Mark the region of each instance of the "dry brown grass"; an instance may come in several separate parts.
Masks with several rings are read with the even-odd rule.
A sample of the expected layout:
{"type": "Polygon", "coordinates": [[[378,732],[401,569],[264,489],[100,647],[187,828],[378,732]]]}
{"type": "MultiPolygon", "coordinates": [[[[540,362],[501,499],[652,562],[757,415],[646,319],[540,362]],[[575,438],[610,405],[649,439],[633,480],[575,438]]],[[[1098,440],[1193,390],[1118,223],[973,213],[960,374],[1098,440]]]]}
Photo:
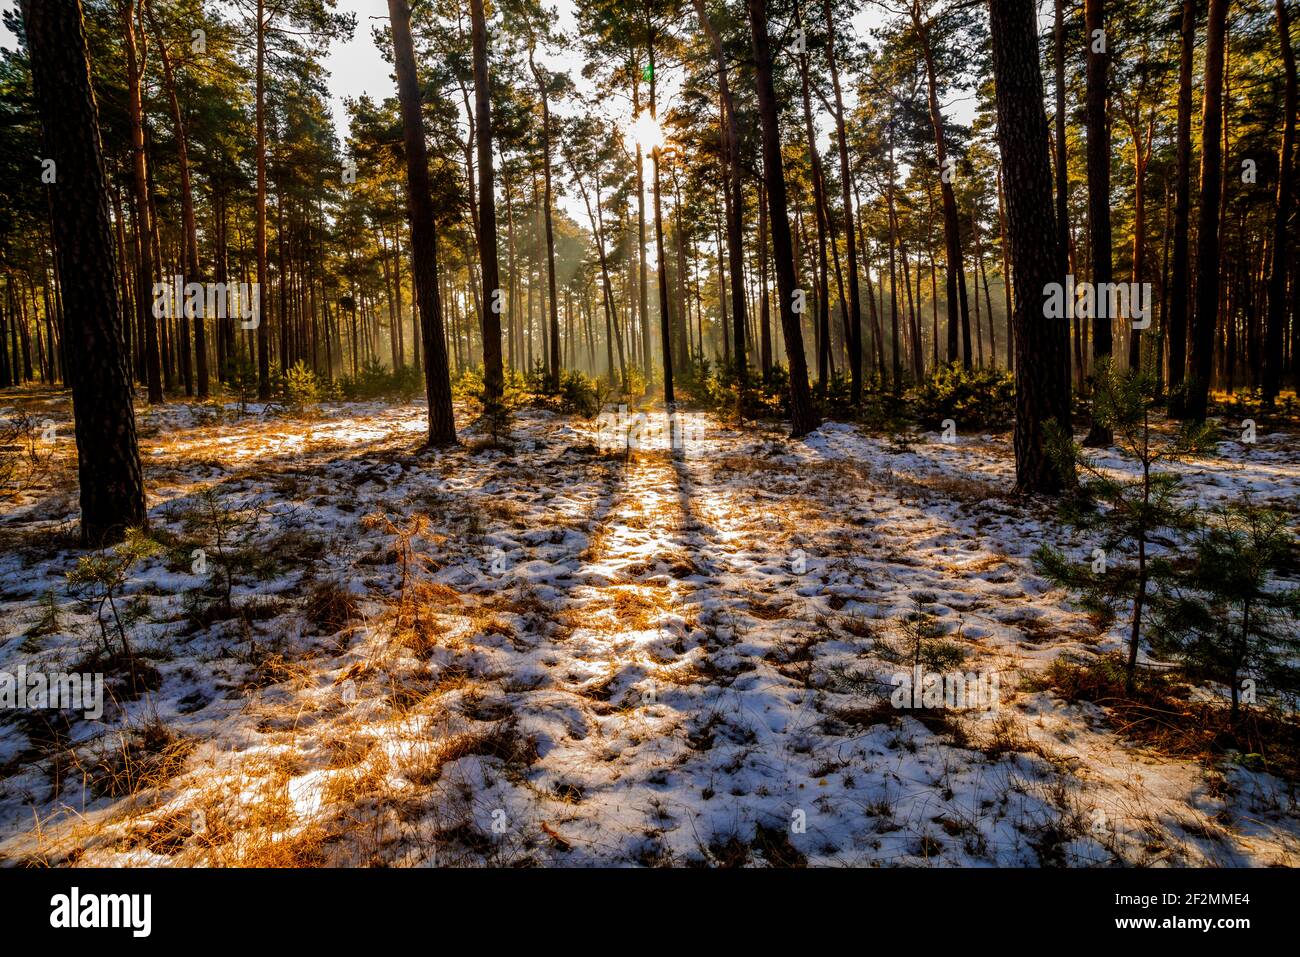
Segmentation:
{"type": "Polygon", "coordinates": [[[1008,490],[992,481],[944,472],[933,473],[897,472],[891,470],[879,476],[880,483],[887,486],[901,498],[911,495],[926,500],[942,500],[973,504],[988,501],[1001,501],[1008,498],[1008,490]]]}
{"type": "Polygon", "coordinates": [[[514,719],[505,719],[482,731],[463,731],[434,742],[431,746],[417,751],[410,762],[402,769],[405,777],[417,786],[430,786],[439,780],[446,765],[467,756],[474,755],[496,757],[509,766],[529,766],[538,760],[537,742],[532,738],[521,735],[514,719]]]}
{"type": "Polygon", "coordinates": [[[1290,781],[1300,781],[1300,723],[1294,717],[1263,708],[1245,707],[1234,721],[1228,706],[1214,701],[1192,700],[1190,685],[1176,672],[1154,674],[1139,672],[1133,693],[1126,692],[1123,682],[1123,661],[1118,655],[1107,655],[1082,663],[1059,658],[1034,681],[1038,687],[1049,689],[1069,701],[1086,700],[1105,708],[1107,724],[1121,736],[1165,756],[1210,764],[1235,751],[1255,766],[1290,781]]]}
{"type": "Polygon", "coordinates": [[[343,630],[358,617],[359,604],[357,598],[349,590],[335,582],[327,581],[315,584],[305,602],[304,613],[321,634],[333,634],[343,630]]]}
{"type": "Polygon", "coordinates": [[[790,617],[787,613],[791,603],[780,599],[770,602],[766,602],[756,597],[751,597],[748,603],[748,613],[753,616],[762,620],[769,621],[782,620],[790,617]]]}
{"type": "Polygon", "coordinates": [[[138,795],[143,792],[161,787],[181,773],[195,744],[192,739],[180,736],[160,721],[151,720],[138,728],[128,728],[100,741],[97,755],[88,769],[89,782],[92,792],[115,798],[138,795]]]}

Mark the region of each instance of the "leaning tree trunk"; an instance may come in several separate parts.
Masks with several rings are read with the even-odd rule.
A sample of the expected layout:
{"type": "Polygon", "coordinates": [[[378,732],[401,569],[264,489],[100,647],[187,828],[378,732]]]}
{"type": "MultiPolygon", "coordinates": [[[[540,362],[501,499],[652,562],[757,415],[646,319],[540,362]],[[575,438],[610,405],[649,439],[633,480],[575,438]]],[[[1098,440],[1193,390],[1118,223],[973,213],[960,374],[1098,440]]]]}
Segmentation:
{"type": "Polygon", "coordinates": [[[1045,317],[1041,296],[1051,283],[1064,284],[1065,264],[1058,241],[1053,205],[1052,179],[1039,59],[1035,0],[989,0],[993,66],[996,86],[997,130],[1004,174],[1013,187],[1005,192],[1015,289],[1013,326],[1015,335],[1016,412],[1014,439],[1017,490],[1025,492],[1059,493],[1069,482],[1043,448],[1050,424],[1068,432],[1070,425],[1068,327],[1062,319],[1045,317]]]}
{"type": "Polygon", "coordinates": [[[1223,83],[1228,0],[1210,0],[1207,22],[1201,153],[1200,209],[1197,242],[1196,306],[1191,337],[1190,374],[1185,415],[1195,422],[1204,421],[1208,408],[1208,393],[1213,367],[1213,351],[1219,304],[1220,282],[1219,242],[1222,172],[1223,83]]]}
{"type": "Polygon", "coordinates": [[[486,27],[483,0],[470,0],[471,13],[477,144],[479,171],[479,246],[483,292],[482,325],[485,399],[491,401],[501,400],[504,388],[501,337],[500,306],[501,300],[496,210],[495,205],[490,94],[486,45],[486,27]]]}
{"type": "Polygon", "coordinates": [[[90,80],[86,41],[79,0],[22,0],[21,5],[45,146],[55,164],[56,182],[51,191],[53,228],[64,307],[65,376],[71,385],[79,472],[82,543],[97,547],[122,539],[126,528],[146,525],[147,519],[132,403],[131,379],[119,323],[119,304],[97,111],[90,80]]]}
{"type": "Polygon", "coordinates": [[[431,446],[455,445],[456,438],[448,362],[438,286],[437,240],[428,168],[428,159],[407,0],[388,0],[399,98],[402,113],[407,172],[407,202],[410,221],[414,282],[424,344],[424,365],[428,406],[428,439],[431,446]]]}
{"type": "Polygon", "coordinates": [[[781,147],[775,93],[773,85],[765,0],[748,0],[752,51],[754,56],[758,105],[761,119],[765,184],[770,217],[773,256],[775,264],[781,322],[789,366],[792,437],[801,437],[816,428],[820,421],[812,405],[799,315],[793,309],[796,286],[791,232],[788,217],[785,180],[781,160],[781,147]]]}
{"type": "Polygon", "coordinates": [[[1268,307],[1266,324],[1263,375],[1263,401],[1271,407],[1279,391],[1285,355],[1283,337],[1286,318],[1286,277],[1288,265],[1288,224],[1291,208],[1291,194],[1294,172],[1292,162],[1297,102],[1297,74],[1294,52],[1290,42],[1289,17],[1285,0],[1275,0],[1277,29],[1285,71],[1284,125],[1279,154],[1279,171],[1271,268],[1268,280],[1268,307]]]}
{"type": "MultiPolygon", "coordinates": [[[[1107,113],[1108,87],[1108,39],[1105,34],[1105,17],[1104,0],[1085,0],[1086,75],[1087,181],[1092,257],[1092,274],[1090,278],[1094,288],[1093,347],[1094,367],[1099,360],[1112,354],[1112,322],[1109,312],[1110,296],[1101,296],[1101,290],[1110,288],[1113,276],[1112,241],[1110,210],[1110,135],[1107,113]]],[[[1111,431],[1094,422],[1085,443],[1094,446],[1108,446],[1113,440],[1111,431]]]]}
{"type": "MultiPolygon", "coordinates": [[[[175,129],[182,204],[182,217],[185,266],[188,281],[198,281],[200,271],[196,222],[191,173],[188,155],[188,138],[178,98],[174,71],[164,38],[153,12],[151,0],[145,8],[158,44],[164,75],[164,83],[175,129]]],[[[197,381],[197,395],[200,400],[209,398],[209,374],[207,356],[205,317],[200,309],[196,309],[194,316],[195,369],[197,381]]],[[[188,355],[188,343],[184,343],[184,355],[188,355]]]]}

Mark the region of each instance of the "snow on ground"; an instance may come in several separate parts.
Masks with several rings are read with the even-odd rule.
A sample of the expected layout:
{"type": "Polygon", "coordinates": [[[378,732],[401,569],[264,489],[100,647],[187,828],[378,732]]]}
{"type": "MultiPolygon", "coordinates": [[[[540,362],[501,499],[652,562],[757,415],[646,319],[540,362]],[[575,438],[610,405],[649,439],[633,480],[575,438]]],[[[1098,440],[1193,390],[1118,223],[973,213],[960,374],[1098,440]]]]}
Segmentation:
{"type": "MultiPolygon", "coordinates": [[[[1119,647],[1033,572],[1029,556],[1043,542],[1084,554],[1091,550],[1042,503],[1013,500],[1010,436],[888,438],[830,422],[802,443],[768,427],[728,428],[706,414],[682,413],[683,448],[672,449],[662,413],[650,413],[633,451],[605,425],[527,408],[517,414],[509,450],[467,430],[460,449],[420,451],[426,420],[421,405],[333,404],[314,420],[292,420],[263,408],[172,405],[139,414],[152,529],[169,550],[138,565],[124,593],[145,616],[131,628],[132,645],[160,673],[154,689],[61,729],[0,715],[0,859],[97,864],[563,864],[809,863],[814,865],[1295,864],[1300,856],[1300,819],[1292,790],[1265,773],[1172,760],[1139,750],[1103,725],[1101,709],[1019,687],[1061,653],[1087,654],[1119,647]],[[997,707],[917,716],[889,706],[891,666],[876,653],[920,597],[968,654],[960,670],[998,677],[997,707]],[[197,548],[216,566],[215,524],[202,521],[208,488],[235,519],[228,537],[254,557],[234,577],[235,618],[194,615],[195,597],[211,579],[190,561],[197,548]],[[330,615],[327,597],[351,593],[353,614],[330,615]]],[[[61,437],[38,476],[0,516],[0,670],[71,671],[101,640],[93,617],[69,595],[64,576],[75,564],[75,475],[66,402],[33,398],[29,411],[58,423],[61,437]]],[[[1250,488],[1261,501],[1300,502],[1300,452],[1279,434],[1177,466],[1207,502],[1250,488]]]]}

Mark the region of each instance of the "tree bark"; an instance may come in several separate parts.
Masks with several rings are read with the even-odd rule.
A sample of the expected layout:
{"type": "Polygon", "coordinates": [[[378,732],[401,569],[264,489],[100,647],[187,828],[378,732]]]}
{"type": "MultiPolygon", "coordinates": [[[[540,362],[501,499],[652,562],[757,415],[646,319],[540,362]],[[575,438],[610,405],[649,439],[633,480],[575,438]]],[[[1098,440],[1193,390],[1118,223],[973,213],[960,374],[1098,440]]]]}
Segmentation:
{"type": "Polygon", "coordinates": [[[64,307],[65,376],[71,385],[80,490],[82,544],[97,547],[121,540],[127,527],[145,526],[147,520],[132,401],[131,379],[119,324],[119,303],[97,110],[90,77],[85,30],[79,0],[22,0],[21,7],[46,149],[55,163],[57,181],[51,191],[53,228],[64,307]]]}
{"type": "Polygon", "coordinates": [[[1170,393],[1170,413],[1181,416],[1184,400],[1182,388],[1185,379],[1188,321],[1189,248],[1192,87],[1194,65],[1197,0],[1183,0],[1180,33],[1179,89],[1177,103],[1176,152],[1172,270],[1166,326],[1168,339],[1168,386],[1170,393]]]}
{"type": "Polygon", "coordinates": [[[407,193],[414,281],[424,343],[424,365],[428,406],[428,442],[434,447],[455,444],[456,438],[446,343],[438,284],[438,251],[420,95],[410,25],[410,13],[407,0],[387,0],[392,30],[398,91],[402,115],[407,172],[407,193]]]}
{"type": "Polygon", "coordinates": [[[1220,282],[1219,239],[1222,196],[1222,168],[1223,90],[1228,0],[1210,0],[1207,22],[1201,152],[1200,205],[1197,242],[1196,306],[1193,322],[1189,367],[1191,379],[1188,384],[1185,415],[1193,421],[1204,422],[1208,408],[1208,394],[1213,368],[1214,341],[1219,307],[1220,282]]]}
{"type": "MultiPolygon", "coordinates": [[[[1105,33],[1105,0],[1085,0],[1086,75],[1087,176],[1090,226],[1092,239],[1092,274],[1090,278],[1094,288],[1093,361],[1112,355],[1112,320],[1109,314],[1109,297],[1099,291],[1108,288],[1113,278],[1112,240],[1110,212],[1110,133],[1107,112],[1108,91],[1109,39],[1105,33]]],[[[1084,444],[1105,447],[1112,442],[1111,431],[1094,422],[1084,444]]]]}
{"type": "Polygon", "coordinates": [[[781,146],[767,25],[766,0],[747,0],[755,68],[758,105],[761,119],[765,183],[770,216],[781,322],[789,366],[792,437],[802,437],[815,429],[820,421],[812,406],[799,316],[793,311],[793,299],[796,285],[792,241],[788,217],[785,179],[781,163],[781,146]]]}
{"type": "MultiPolygon", "coordinates": [[[[1272,406],[1279,391],[1285,356],[1284,329],[1286,322],[1286,280],[1288,265],[1288,226],[1291,210],[1291,196],[1294,173],[1292,155],[1295,136],[1295,121],[1297,105],[1297,73],[1294,51],[1291,45],[1289,17],[1285,0],[1275,0],[1275,11],[1278,36],[1285,70],[1284,123],[1279,154],[1279,169],[1271,264],[1268,280],[1268,306],[1263,357],[1263,381],[1262,396],[1266,406],[1272,406]]],[[[1300,316],[1292,319],[1300,323],[1300,316]]]]}
{"type": "Polygon", "coordinates": [[[1047,318],[1041,299],[1051,283],[1064,283],[1065,264],[1061,257],[1053,206],[1052,174],[1048,149],[1048,127],[1043,105],[1043,85],[1039,65],[1036,6],[1035,0],[989,0],[997,112],[997,132],[1005,177],[1016,186],[1005,194],[1015,287],[1013,327],[1015,336],[1016,416],[1014,435],[1017,491],[1059,493],[1069,481],[1047,453],[1043,443],[1052,424],[1068,433],[1070,426],[1068,328],[1063,318],[1047,318]]]}
{"type": "Polygon", "coordinates": [[[477,149],[479,170],[479,245],[482,285],[482,325],[485,399],[491,401],[500,400],[504,387],[501,338],[500,304],[501,299],[496,208],[495,203],[490,92],[486,44],[486,26],[483,0],[470,0],[475,99],[477,149]]]}

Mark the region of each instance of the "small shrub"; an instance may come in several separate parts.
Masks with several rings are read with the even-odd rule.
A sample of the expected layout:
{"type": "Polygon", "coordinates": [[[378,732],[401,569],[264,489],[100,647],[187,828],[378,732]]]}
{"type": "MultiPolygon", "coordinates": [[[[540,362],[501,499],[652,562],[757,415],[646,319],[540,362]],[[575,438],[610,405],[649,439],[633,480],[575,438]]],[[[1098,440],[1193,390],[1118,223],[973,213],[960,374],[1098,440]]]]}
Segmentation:
{"type": "Polygon", "coordinates": [[[919,667],[932,672],[943,672],[960,664],[965,657],[965,651],[961,645],[946,637],[935,615],[928,606],[933,603],[933,597],[927,594],[919,594],[913,597],[913,608],[897,623],[895,635],[879,635],[874,641],[873,650],[879,657],[892,663],[919,667]]]}
{"type": "Polygon", "coordinates": [[[1239,716],[1243,685],[1251,704],[1256,680],[1279,697],[1295,697],[1300,691],[1300,636],[1292,625],[1300,615],[1300,590],[1277,587],[1277,580],[1295,571],[1296,543],[1291,520],[1284,513],[1255,505],[1248,499],[1219,508],[1195,541],[1195,562],[1178,576],[1169,596],[1158,596],[1155,605],[1157,623],[1155,648],[1180,660],[1189,673],[1223,683],[1230,689],[1232,718],[1239,716]]]}
{"type": "Polygon", "coordinates": [[[113,548],[80,557],[75,567],[66,577],[72,595],[93,613],[99,628],[106,655],[109,659],[117,657],[110,638],[110,624],[117,635],[123,656],[130,663],[134,658],[128,635],[129,626],[144,616],[145,610],[123,600],[122,592],[135,565],[160,551],[160,547],[141,528],[127,529],[125,540],[113,548]]]}
{"type": "Polygon", "coordinates": [[[216,603],[208,603],[200,596],[194,596],[190,611],[193,623],[201,624],[219,617],[228,618],[233,616],[233,587],[237,573],[251,573],[262,556],[251,545],[251,540],[258,528],[264,509],[258,504],[236,504],[224,499],[214,486],[199,492],[194,505],[183,517],[183,525],[188,533],[197,537],[204,545],[193,554],[193,570],[198,574],[210,574],[208,593],[216,595],[216,603]],[[208,555],[209,547],[214,554],[208,555]]]}
{"type": "Polygon", "coordinates": [[[281,389],[288,411],[300,416],[320,403],[323,391],[322,385],[316,374],[302,361],[298,361],[281,376],[281,389]]]}
{"type": "Polygon", "coordinates": [[[979,429],[1007,427],[1014,419],[1014,377],[1009,373],[989,368],[965,369],[956,362],[934,368],[929,376],[912,390],[910,397],[915,414],[925,428],[939,429],[945,419],[952,419],[960,427],[979,429]]]}
{"type": "Polygon", "coordinates": [[[421,370],[412,364],[391,371],[374,359],[366,361],[355,376],[344,375],[338,382],[338,391],[345,398],[351,400],[362,400],[395,397],[408,401],[418,395],[423,387],[423,378],[421,370]]]}
{"type": "Polygon", "coordinates": [[[1158,601],[1176,572],[1170,556],[1152,550],[1160,537],[1177,536],[1196,526],[1195,507],[1182,502],[1179,495],[1180,473],[1158,467],[1187,456],[1207,442],[1206,428],[1190,426],[1173,439],[1152,442],[1149,417],[1158,399],[1154,378],[1149,372],[1126,373],[1104,359],[1097,363],[1094,420],[1114,433],[1116,450],[1138,467],[1135,475],[1117,472],[1090,456],[1067,432],[1058,428],[1049,433],[1050,451],[1061,475],[1082,474],[1077,494],[1065,503],[1064,518],[1078,527],[1098,532],[1097,547],[1089,559],[1077,562],[1050,545],[1042,545],[1034,554],[1035,567],[1053,582],[1071,591],[1100,622],[1109,625],[1124,604],[1131,607],[1128,641],[1127,685],[1132,691],[1139,649],[1144,637],[1144,615],[1150,617],[1149,605],[1158,601]]]}
{"type": "Polygon", "coordinates": [[[238,400],[240,415],[246,413],[248,403],[256,399],[258,387],[258,372],[251,359],[248,355],[239,354],[228,359],[222,373],[222,380],[229,385],[238,400]]]}
{"type": "Polygon", "coordinates": [[[561,375],[560,390],[561,406],[566,411],[590,419],[595,417],[603,407],[609,396],[610,390],[606,384],[580,371],[564,370],[561,375]]]}

